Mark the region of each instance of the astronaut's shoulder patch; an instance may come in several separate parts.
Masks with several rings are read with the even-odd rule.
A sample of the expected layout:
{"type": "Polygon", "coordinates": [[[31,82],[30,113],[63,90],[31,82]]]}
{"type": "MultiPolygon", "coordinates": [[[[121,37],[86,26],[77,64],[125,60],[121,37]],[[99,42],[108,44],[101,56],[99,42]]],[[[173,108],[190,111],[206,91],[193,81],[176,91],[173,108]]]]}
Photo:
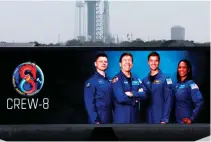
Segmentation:
{"type": "Polygon", "coordinates": [[[192,90],[195,89],[199,89],[198,85],[194,83],[191,83],[190,86],[192,90]]]}
{"type": "Polygon", "coordinates": [[[116,76],[112,79],[112,83],[114,83],[118,81],[118,77],[116,76]]]}
{"type": "Polygon", "coordinates": [[[87,82],[85,86],[87,87],[90,87],[91,85],[91,83],[89,82],[88,83],[87,82]]]}
{"type": "Polygon", "coordinates": [[[172,80],[170,79],[172,78],[166,78],[166,81],[168,85],[173,84],[172,80]]]}

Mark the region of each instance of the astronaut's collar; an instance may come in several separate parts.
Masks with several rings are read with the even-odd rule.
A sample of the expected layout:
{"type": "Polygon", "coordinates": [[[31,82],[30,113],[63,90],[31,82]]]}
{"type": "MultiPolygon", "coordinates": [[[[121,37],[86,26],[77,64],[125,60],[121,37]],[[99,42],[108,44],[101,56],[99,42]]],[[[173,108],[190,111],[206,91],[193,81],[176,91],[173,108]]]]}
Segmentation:
{"type": "MultiPolygon", "coordinates": [[[[126,78],[130,78],[129,77],[126,76],[122,71],[123,70],[120,71],[122,75],[126,78]]],[[[132,77],[132,73],[130,71],[130,77],[131,79],[132,77]]]]}
{"type": "MultiPolygon", "coordinates": [[[[159,78],[162,74],[162,71],[159,69],[158,73],[155,75],[155,79],[159,78]]],[[[149,71],[148,77],[150,78],[151,74],[150,76],[150,72],[149,71]]]]}
{"type": "Polygon", "coordinates": [[[105,77],[102,75],[97,71],[94,73],[100,77],[105,78],[107,78],[107,75],[105,73],[105,77]]]}
{"type": "Polygon", "coordinates": [[[184,83],[189,80],[187,76],[183,81],[179,80],[178,79],[178,83],[184,83]]]}

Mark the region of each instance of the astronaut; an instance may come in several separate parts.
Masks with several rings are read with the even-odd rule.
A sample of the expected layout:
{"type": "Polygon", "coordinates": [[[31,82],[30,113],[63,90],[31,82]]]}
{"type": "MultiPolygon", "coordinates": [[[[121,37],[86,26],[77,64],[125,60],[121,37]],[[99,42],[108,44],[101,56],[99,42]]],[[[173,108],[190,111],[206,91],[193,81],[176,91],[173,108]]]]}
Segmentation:
{"type": "Polygon", "coordinates": [[[165,76],[159,68],[160,61],[160,57],[158,53],[156,52],[151,52],[148,56],[148,62],[150,69],[150,73],[143,79],[143,83],[146,87],[149,94],[147,106],[147,123],[152,124],[165,124],[169,122],[169,118],[173,103],[173,83],[170,77],[165,76]]]}
{"type": "Polygon", "coordinates": [[[175,88],[175,114],[177,123],[185,123],[190,124],[194,122],[199,114],[199,113],[201,110],[204,103],[203,98],[198,86],[197,85],[192,79],[192,70],[191,63],[187,60],[182,60],[178,63],[177,74],[177,79],[178,81],[175,88]]]}
{"type": "Polygon", "coordinates": [[[111,98],[112,98],[111,92],[112,94],[112,89],[111,84],[107,77],[105,72],[108,66],[108,58],[106,54],[102,53],[101,53],[96,56],[95,64],[94,62],[96,69],[96,71],[94,75],[93,75],[86,81],[84,89],[84,98],[86,110],[88,114],[88,122],[91,124],[103,124],[112,123],[112,102],[111,98]]]}
{"type": "Polygon", "coordinates": [[[129,53],[123,53],[120,58],[119,62],[120,62],[121,71],[113,78],[112,82],[114,106],[114,122],[112,123],[122,123],[127,124],[136,123],[137,121],[137,115],[136,117],[137,112],[137,108],[139,101],[141,101],[147,98],[146,93],[146,89],[143,85],[141,81],[141,80],[136,77],[130,72],[133,65],[133,56],[129,53]]]}

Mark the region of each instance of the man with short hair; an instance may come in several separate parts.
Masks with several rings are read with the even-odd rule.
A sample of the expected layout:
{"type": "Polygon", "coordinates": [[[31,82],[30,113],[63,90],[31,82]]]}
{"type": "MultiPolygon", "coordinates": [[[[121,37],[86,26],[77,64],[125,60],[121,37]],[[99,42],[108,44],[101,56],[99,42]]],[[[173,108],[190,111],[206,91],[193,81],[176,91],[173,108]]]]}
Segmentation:
{"type": "Polygon", "coordinates": [[[173,85],[172,81],[170,77],[165,76],[159,68],[160,60],[160,55],[156,52],[151,52],[148,56],[148,63],[150,68],[150,72],[147,77],[146,76],[143,80],[143,83],[146,87],[149,94],[149,102],[147,110],[147,119],[148,123],[153,124],[165,124],[169,122],[169,117],[172,106],[173,92],[173,85]]]}
{"type": "Polygon", "coordinates": [[[138,101],[147,97],[146,94],[146,89],[143,85],[140,79],[134,76],[131,72],[131,71],[133,64],[133,56],[129,53],[123,53],[120,58],[119,62],[121,69],[121,71],[114,77],[112,81],[112,85],[114,97],[114,122],[112,123],[121,123],[128,124],[135,123],[137,122],[136,117],[137,119],[137,109],[138,101]]]}
{"type": "Polygon", "coordinates": [[[94,75],[93,75],[86,81],[84,89],[84,98],[86,110],[88,114],[89,119],[89,123],[94,124],[101,124],[112,123],[112,106],[111,95],[112,91],[111,84],[108,79],[105,72],[108,67],[108,58],[106,54],[102,53],[101,53],[96,56],[95,64],[94,62],[94,64],[96,68],[96,71],[94,75]]]}

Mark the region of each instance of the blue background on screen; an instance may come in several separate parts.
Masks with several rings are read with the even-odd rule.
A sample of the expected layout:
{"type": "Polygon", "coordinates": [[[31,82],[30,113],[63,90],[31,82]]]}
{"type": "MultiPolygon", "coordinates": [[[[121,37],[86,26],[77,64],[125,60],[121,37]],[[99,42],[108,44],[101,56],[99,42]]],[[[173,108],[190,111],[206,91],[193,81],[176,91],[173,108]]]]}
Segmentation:
{"type": "MultiPolygon", "coordinates": [[[[193,76],[197,73],[195,67],[196,69],[196,62],[192,56],[188,51],[157,51],[160,55],[161,60],[160,64],[160,68],[162,71],[162,72],[171,77],[174,83],[176,82],[176,74],[178,62],[183,59],[187,59],[191,61],[192,64],[193,76]]],[[[148,57],[148,56],[151,51],[126,51],[129,52],[133,55],[133,64],[132,73],[141,79],[142,79],[147,76],[149,72],[148,57]]],[[[109,77],[113,77],[120,71],[119,60],[120,57],[122,53],[126,52],[124,51],[107,51],[105,52],[108,56],[109,62],[107,71],[106,72],[109,77]]],[[[198,65],[197,65],[198,67],[200,66],[198,65]]]]}

